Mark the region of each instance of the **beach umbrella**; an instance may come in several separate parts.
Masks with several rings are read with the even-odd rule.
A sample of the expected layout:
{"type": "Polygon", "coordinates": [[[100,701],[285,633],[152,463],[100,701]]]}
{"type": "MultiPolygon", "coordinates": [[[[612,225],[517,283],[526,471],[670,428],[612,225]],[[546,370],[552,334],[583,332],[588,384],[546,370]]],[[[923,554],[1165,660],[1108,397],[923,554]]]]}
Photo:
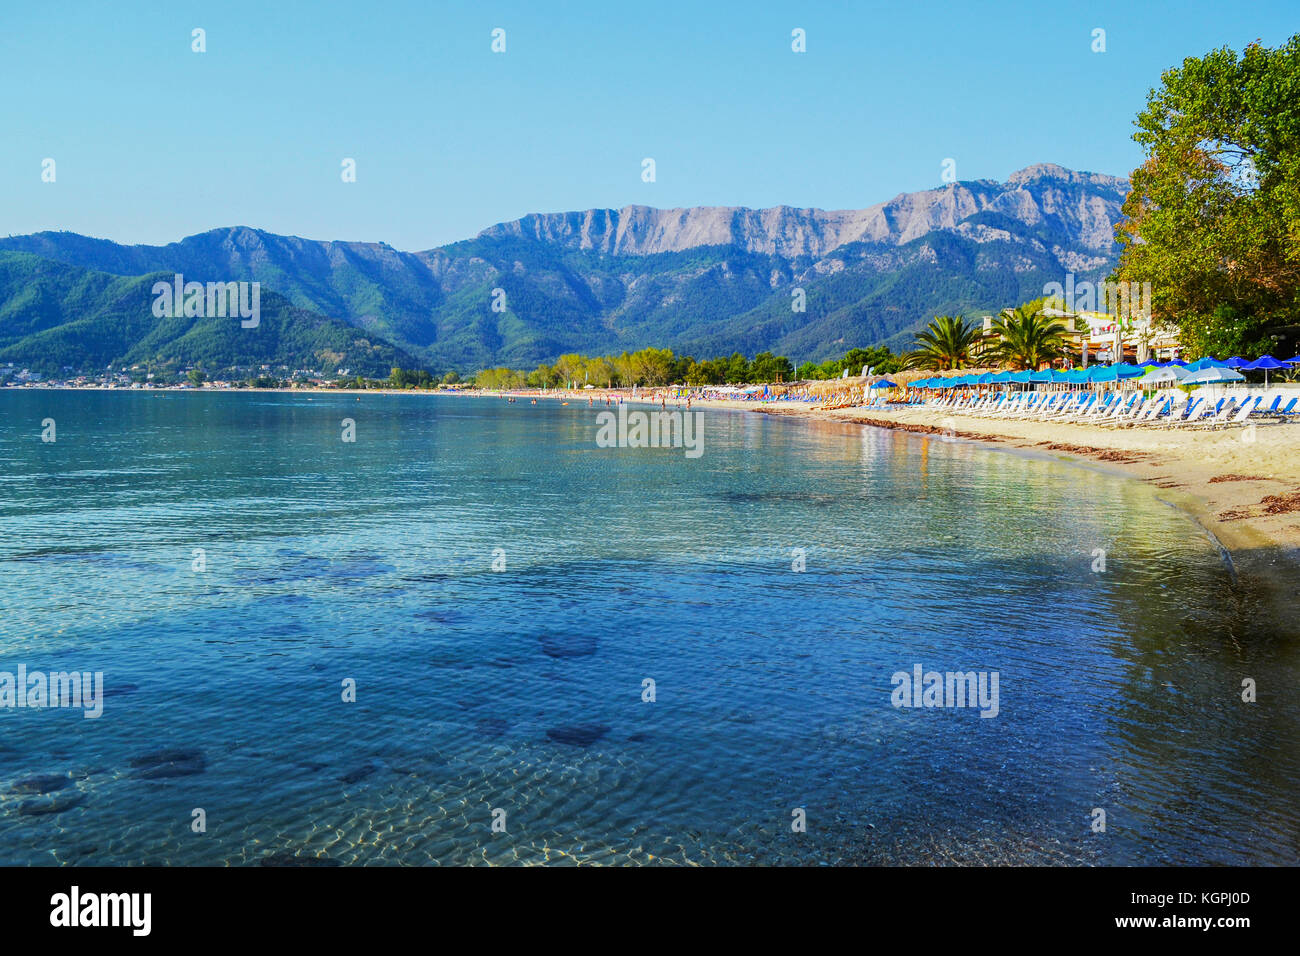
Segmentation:
{"type": "Polygon", "coordinates": [[[1184,379],[1182,384],[1189,385],[1197,385],[1244,381],[1246,377],[1236,370],[1220,366],[1212,366],[1193,371],[1184,379]]]}
{"type": "Polygon", "coordinates": [[[1144,385],[1173,384],[1181,383],[1193,373],[1187,371],[1177,366],[1168,366],[1153,369],[1139,380],[1139,384],[1144,385]]]}
{"type": "Polygon", "coordinates": [[[1144,374],[1144,370],[1140,367],[1124,363],[1112,364],[1114,365],[1095,367],[1089,370],[1088,382],[1115,382],[1120,380],[1139,377],[1144,374]]]}
{"type": "Polygon", "coordinates": [[[1295,357],[1290,359],[1283,360],[1285,364],[1300,365],[1300,356],[1295,357]]]}
{"type": "Polygon", "coordinates": [[[1082,384],[1089,381],[1089,369],[1085,368],[1077,368],[1066,371],[1064,380],[1072,384],[1082,384]]]}
{"type": "Polygon", "coordinates": [[[875,389],[890,389],[899,387],[895,384],[887,379],[883,379],[871,385],[870,388],[875,389]]]}
{"type": "Polygon", "coordinates": [[[1237,356],[1234,356],[1224,361],[1224,365],[1231,368],[1238,369],[1248,365],[1248,361],[1241,357],[1237,356]]]}
{"type": "Polygon", "coordinates": [[[1010,381],[1016,383],[1029,383],[1031,380],[1032,372],[1028,370],[1012,373],[1010,376],[1010,381]]]}
{"type": "Polygon", "coordinates": [[[1012,376],[1009,370],[991,375],[989,380],[991,383],[1004,384],[1012,381],[1012,376]]]}
{"type": "Polygon", "coordinates": [[[1226,362],[1209,357],[1205,357],[1186,366],[1190,370],[1195,372],[1210,368],[1229,368],[1226,362]]]}
{"type": "Polygon", "coordinates": [[[989,384],[994,381],[993,373],[984,373],[977,377],[976,384],[989,384]]]}
{"type": "Polygon", "coordinates": [[[1277,360],[1271,356],[1266,355],[1261,357],[1253,362],[1242,364],[1237,368],[1251,370],[1265,370],[1265,387],[1268,387],[1268,374],[1270,370],[1287,368],[1286,364],[1277,360]]]}

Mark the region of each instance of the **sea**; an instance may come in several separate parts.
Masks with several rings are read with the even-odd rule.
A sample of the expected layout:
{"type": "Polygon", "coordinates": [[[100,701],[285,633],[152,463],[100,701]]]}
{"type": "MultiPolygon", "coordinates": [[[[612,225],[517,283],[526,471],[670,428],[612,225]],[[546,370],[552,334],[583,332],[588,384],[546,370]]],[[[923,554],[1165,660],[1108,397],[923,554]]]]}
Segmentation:
{"type": "Polygon", "coordinates": [[[1235,573],[1218,544],[1157,487],[1043,455],[1017,454],[939,436],[699,407],[700,451],[596,441],[605,405],[422,394],[3,389],[0,400],[0,863],[8,865],[991,865],[1298,864],[1300,856],[1300,630],[1235,573]],[[84,674],[85,700],[32,693],[32,680],[84,674]]]}

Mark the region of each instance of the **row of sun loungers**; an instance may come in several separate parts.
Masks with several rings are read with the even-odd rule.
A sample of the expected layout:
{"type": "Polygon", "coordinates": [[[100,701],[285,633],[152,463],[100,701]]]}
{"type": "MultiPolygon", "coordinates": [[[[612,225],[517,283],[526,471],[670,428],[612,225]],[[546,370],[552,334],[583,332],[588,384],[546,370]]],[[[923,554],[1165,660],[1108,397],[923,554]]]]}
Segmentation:
{"type": "Polygon", "coordinates": [[[977,417],[1079,423],[1111,428],[1150,427],[1189,429],[1212,429],[1263,421],[1281,421],[1300,418],[1300,397],[1293,397],[1283,406],[1283,395],[1277,395],[1267,404],[1263,395],[1221,398],[1216,401],[1165,392],[1148,397],[1139,392],[1130,393],[1112,392],[1102,394],[1084,391],[1073,393],[1005,393],[967,400],[962,395],[928,401],[927,407],[977,417]]]}

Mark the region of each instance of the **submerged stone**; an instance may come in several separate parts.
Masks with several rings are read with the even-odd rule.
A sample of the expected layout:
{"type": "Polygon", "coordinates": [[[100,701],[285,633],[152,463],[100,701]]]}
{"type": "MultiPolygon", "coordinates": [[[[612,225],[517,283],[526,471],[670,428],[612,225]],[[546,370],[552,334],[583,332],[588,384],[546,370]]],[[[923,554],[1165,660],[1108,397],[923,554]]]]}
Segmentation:
{"type": "Polygon", "coordinates": [[[355,783],[372,775],[379,768],[373,764],[368,764],[363,766],[356,768],[344,774],[340,779],[346,784],[350,784],[355,783]]]}
{"type": "Polygon", "coordinates": [[[41,815],[60,812],[78,805],[84,801],[86,795],[82,792],[74,790],[62,793],[43,795],[34,799],[26,801],[20,805],[18,811],[20,815],[41,815]]]}
{"type": "Polygon", "coordinates": [[[72,780],[67,774],[43,774],[25,778],[14,783],[10,789],[10,793],[34,793],[45,794],[64,789],[71,784],[72,780]]]}
{"type": "Polygon", "coordinates": [[[594,636],[583,634],[552,634],[539,637],[544,653],[553,658],[562,659],[583,657],[595,654],[598,647],[598,641],[594,636]]]}
{"type": "Polygon", "coordinates": [[[583,723],[552,728],[547,731],[548,737],[555,742],[572,746],[587,747],[604,736],[611,728],[607,725],[592,723],[583,723]]]}
{"type": "Polygon", "coordinates": [[[198,774],[206,771],[206,757],[201,750],[189,748],[173,748],[153,752],[131,759],[130,764],[136,771],[135,776],[146,779],[159,779],[198,774]]]}
{"type": "Polygon", "coordinates": [[[336,867],[341,865],[340,861],[334,860],[326,857],[304,856],[299,856],[289,852],[283,851],[264,857],[260,860],[260,865],[266,867],[336,867]]]}

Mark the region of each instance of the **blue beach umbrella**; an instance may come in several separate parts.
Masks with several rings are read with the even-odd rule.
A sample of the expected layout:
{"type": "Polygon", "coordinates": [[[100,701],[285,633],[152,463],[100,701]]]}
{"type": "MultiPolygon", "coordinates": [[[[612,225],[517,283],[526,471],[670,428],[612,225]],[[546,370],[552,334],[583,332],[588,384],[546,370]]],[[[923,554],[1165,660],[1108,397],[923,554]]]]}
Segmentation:
{"type": "Polygon", "coordinates": [[[895,384],[887,379],[883,379],[873,384],[869,388],[876,389],[890,389],[899,387],[895,384]]]}
{"type": "Polygon", "coordinates": [[[1240,369],[1253,370],[1265,370],[1265,387],[1268,387],[1268,374],[1270,370],[1281,369],[1285,369],[1288,365],[1277,360],[1271,356],[1265,355],[1254,361],[1255,362],[1245,363],[1237,367],[1240,369]]]}
{"type": "Polygon", "coordinates": [[[1186,366],[1191,371],[1196,372],[1211,368],[1229,368],[1226,362],[1209,357],[1198,360],[1186,366]]]}
{"type": "Polygon", "coordinates": [[[1030,376],[1030,381],[1035,382],[1053,382],[1074,381],[1069,372],[1063,372],[1057,368],[1044,368],[1043,371],[1037,372],[1030,376]]]}
{"type": "Polygon", "coordinates": [[[1239,356],[1234,356],[1224,360],[1224,365],[1231,368],[1238,369],[1248,365],[1248,361],[1239,356]]]}
{"type": "Polygon", "coordinates": [[[1012,381],[1012,376],[1010,372],[1005,371],[991,375],[989,380],[991,383],[1002,384],[1012,381]]]}

